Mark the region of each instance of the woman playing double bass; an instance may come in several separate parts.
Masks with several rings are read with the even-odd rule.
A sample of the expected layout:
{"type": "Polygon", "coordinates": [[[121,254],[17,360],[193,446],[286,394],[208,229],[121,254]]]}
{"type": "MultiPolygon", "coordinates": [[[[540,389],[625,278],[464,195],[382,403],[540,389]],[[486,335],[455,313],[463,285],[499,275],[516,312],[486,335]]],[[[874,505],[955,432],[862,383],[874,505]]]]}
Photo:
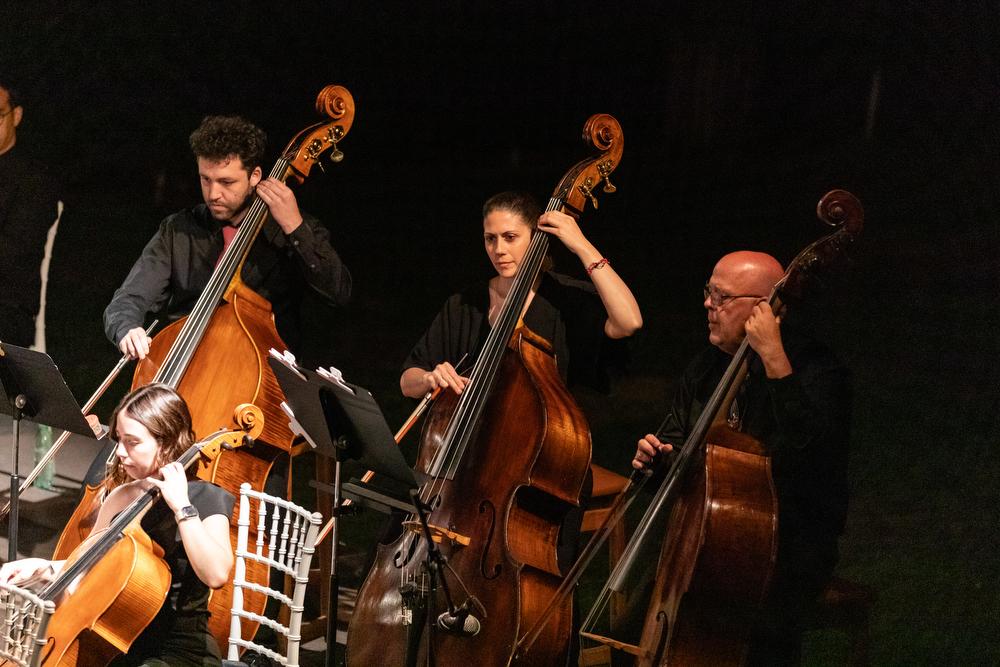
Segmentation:
{"type": "Polygon", "coordinates": [[[802,616],[828,582],[837,559],[837,540],[844,527],[847,504],[847,452],[849,439],[851,392],[848,372],[825,346],[821,345],[799,328],[776,317],[766,299],[785,271],[770,254],[742,251],[728,254],[718,261],[703,291],[710,346],[687,366],[660,432],[640,438],[632,466],[639,470],[650,466],[657,454],[665,454],[684,442],[745,336],[754,353],[747,377],[726,416],[729,428],[756,438],[770,458],[778,507],[778,538],[777,555],[769,591],[756,627],[750,628],[748,664],[798,664],[802,616]]]}
{"type": "MultiPolygon", "coordinates": [[[[608,383],[608,370],[622,353],[615,341],[631,336],[643,325],[640,309],[628,286],[582,232],[574,218],[559,211],[544,212],[531,195],[520,192],[503,192],[488,198],[483,207],[483,237],[486,253],[496,273],[485,285],[479,284],[451,296],[410,353],[400,379],[402,394],[415,399],[440,386],[460,394],[469,380],[453,366],[465,356],[470,366],[503,304],[534,233],[540,230],[557,237],[579,258],[593,283],[589,284],[548,270],[542,273],[531,292],[522,315],[524,325],[553,344],[557,365],[564,382],[569,385],[581,384],[604,391],[608,383]]],[[[575,527],[560,535],[559,562],[564,570],[571,564],[577,547],[575,527]]],[[[580,514],[575,512],[565,525],[571,527],[580,514]]]]}
{"type": "MultiPolygon", "coordinates": [[[[176,459],[195,442],[188,407],[177,393],[162,384],[150,384],[133,391],[122,400],[111,417],[109,426],[117,441],[114,460],[103,483],[105,494],[94,530],[96,536],[123,509],[151,485],[159,488],[164,502],[155,504],[141,520],[142,529],[161,547],[173,580],[166,601],[150,625],[137,638],[128,653],[111,664],[118,665],[220,665],[219,647],[207,628],[209,591],[227,583],[234,560],[228,532],[234,497],[212,483],[189,479],[176,459]]],[[[17,585],[27,580],[44,583],[54,580],[67,562],[30,558],[5,564],[0,571],[0,580],[17,585]]]]}
{"type": "Polygon", "coordinates": [[[558,238],[578,257],[589,275],[590,284],[550,271],[543,272],[531,291],[522,316],[526,326],[553,344],[560,373],[568,384],[583,384],[600,388],[607,383],[606,367],[613,354],[611,341],[631,336],[642,326],[642,319],[639,307],[629,288],[608,262],[584,235],[573,218],[559,211],[543,211],[530,195],[517,192],[503,192],[490,198],[483,206],[483,236],[486,253],[496,273],[485,285],[480,284],[450,297],[406,360],[400,382],[403,395],[417,398],[440,385],[459,393],[469,380],[456,371],[454,364],[467,353],[472,361],[502,306],[533,235],[540,230],[558,238]]]}

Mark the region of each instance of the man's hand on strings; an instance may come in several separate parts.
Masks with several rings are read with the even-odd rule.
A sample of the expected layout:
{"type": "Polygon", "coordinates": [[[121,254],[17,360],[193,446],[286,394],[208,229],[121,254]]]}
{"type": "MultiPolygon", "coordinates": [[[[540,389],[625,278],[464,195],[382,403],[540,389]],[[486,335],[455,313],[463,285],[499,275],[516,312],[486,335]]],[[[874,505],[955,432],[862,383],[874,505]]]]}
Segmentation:
{"type": "Polygon", "coordinates": [[[143,359],[149,354],[151,339],[142,327],[137,327],[128,331],[119,343],[119,350],[133,359],[143,359]]]}
{"type": "Polygon", "coordinates": [[[636,453],[632,463],[633,468],[637,470],[651,470],[656,459],[657,455],[669,452],[673,450],[673,446],[668,443],[662,443],[654,434],[648,434],[638,441],[638,445],[636,453]]]}
{"type": "Polygon", "coordinates": [[[259,182],[256,187],[256,193],[268,207],[271,216],[285,234],[290,234],[302,224],[303,219],[298,207],[294,193],[286,184],[275,178],[268,178],[259,182]]]}

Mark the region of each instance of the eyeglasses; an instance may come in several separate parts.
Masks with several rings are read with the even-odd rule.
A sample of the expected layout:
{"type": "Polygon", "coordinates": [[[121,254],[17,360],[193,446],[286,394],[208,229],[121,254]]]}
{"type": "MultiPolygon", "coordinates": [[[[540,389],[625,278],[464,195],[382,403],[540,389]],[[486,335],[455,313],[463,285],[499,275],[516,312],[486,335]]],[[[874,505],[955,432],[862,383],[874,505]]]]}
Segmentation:
{"type": "Polygon", "coordinates": [[[16,107],[11,107],[8,111],[0,113],[0,119],[2,119],[10,115],[15,111],[16,107]]]}
{"type": "Polygon", "coordinates": [[[731,295],[721,292],[717,287],[713,286],[709,283],[706,283],[703,288],[703,298],[709,300],[712,307],[719,309],[732,300],[743,298],[750,298],[760,299],[765,298],[759,295],[731,295]]]}

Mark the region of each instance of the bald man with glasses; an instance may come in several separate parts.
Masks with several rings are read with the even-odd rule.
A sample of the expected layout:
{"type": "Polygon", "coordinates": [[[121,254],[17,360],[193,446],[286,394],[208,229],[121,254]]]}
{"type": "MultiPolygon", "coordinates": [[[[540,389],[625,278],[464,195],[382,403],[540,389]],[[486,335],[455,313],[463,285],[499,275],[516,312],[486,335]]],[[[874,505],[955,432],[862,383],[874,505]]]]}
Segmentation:
{"type": "Polygon", "coordinates": [[[668,452],[684,441],[745,337],[753,351],[748,374],[727,416],[730,427],[758,438],[770,455],[779,508],[778,555],[770,592],[759,626],[754,630],[749,663],[756,665],[799,664],[802,618],[829,580],[838,558],[837,540],[844,527],[847,509],[847,459],[851,414],[850,375],[831,352],[805,332],[776,317],[767,301],[771,291],[784,272],[779,262],[765,253],[741,251],[726,255],[716,264],[703,292],[710,345],[690,363],[669,406],[669,411],[660,432],[640,438],[632,464],[635,469],[655,468],[660,475],[666,467],[653,461],[669,458],[668,452]]]}

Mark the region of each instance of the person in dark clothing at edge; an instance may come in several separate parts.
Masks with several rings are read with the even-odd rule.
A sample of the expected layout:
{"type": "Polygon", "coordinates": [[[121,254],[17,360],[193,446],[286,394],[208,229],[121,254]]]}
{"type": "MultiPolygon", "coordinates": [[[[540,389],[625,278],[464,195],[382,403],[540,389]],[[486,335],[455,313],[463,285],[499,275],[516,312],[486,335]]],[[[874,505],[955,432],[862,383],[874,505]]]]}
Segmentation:
{"type": "Polygon", "coordinates": [[[0,72],[0,341],[24,347],[31,346],[36,338],[34,320],[39,308],[41,282],[39,269],[43,256],[48,230],[57,217],[58,199],[47,171],[37,162],[27,160],[20,149],[16,149],[17,129],[23,118],[24,110],[15,82],[0,72]]]}
{"type": "Polygon", "coordinates": [[[293,190],[276,178],[261,178],[266,139],[263,131],[240,117],[207,116],[190,137],[190,145],[196,158],[204,203],[166,217],[103,313],[106,336],[123,352],[140,359],[148,354],[150,341],[142,326],[147,313],[161,311],[172,321],[188,313],[207,284],[217,262],[245,216],[255,193],[267,205],[270,214],[251,250],[241,273],[245,284],[272,303],[279,333],[294,350],[298,332],[298,309],[304,285],[309,285],[330,305],[344,305],[351,297],[351,276],[330,243],[328,231],[318,220],[300,211],[293,190]]]}
{"type": "Polygon", "coordinates": [[[777,260],[763,253],[744,251],[727,254],[717,264],[703,292],[711,346],[689,364],[670,405],[662,431],[641,438],[632,464],[635,469],[650,468],[655,456],[682,444],[745,336],[754,353],[747,378],[728,415],[729,425],[760,440],[771,457],[773,478],[778,499],[778,554],[771,586],[760,623],[752,631],[749,665],[799,664],[801,657],[801,618],[829,581],[838,558],[837,541],[844,528],[847,510],[847,465],[852,399],[849,373],[828,349],[776,318],[766,298],[784,271],[777,260]]]}
{"type": "MultiPolygon", "coordinates": [[[[157,487],[163,497],[141,518],[141,527],[163,551],[162,557],[170,571],[170,585],[161,609],[124,654],[109,663],[115,667],[177,667],[221,664],[220,649],[207,627],[210,590],[222,587],[228,580],[235,560],[228,529],[235,499],[232,494],[209,482],[190,478],[177,459],[195,442],[188,407],[182,398],[166,385],[154,383],[134,390],[123,399],[111,417],[110,428],[116,441],[113,461],[101,483],[102,504],[93,531],[99,535],[119,513],[148,488],[157,487]]],[[[36,589],[55,580],[68,562],[28,558],[6,563],[0,570],[0,582],[30,585],[36,589]]],[[[85,648],[81,664],[87,664],[85,648]]]]}

